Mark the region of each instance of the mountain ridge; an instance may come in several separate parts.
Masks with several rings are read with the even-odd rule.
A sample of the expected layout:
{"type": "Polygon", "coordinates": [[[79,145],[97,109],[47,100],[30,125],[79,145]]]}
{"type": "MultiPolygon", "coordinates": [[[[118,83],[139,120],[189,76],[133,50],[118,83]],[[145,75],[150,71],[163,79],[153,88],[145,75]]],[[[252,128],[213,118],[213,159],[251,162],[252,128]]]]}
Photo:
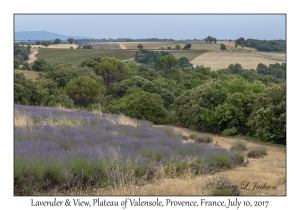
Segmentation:
{"type": "Polygon", "coordinates": [[[71,36],[54,33],[42,30],[43,31],[24,31],[14,32],[14,40],[20,40],[18,41],[27,40],[53,40],[57,39],[66,40],[69,38],[80,39],[93,39],[93,38],[86,36],[71,36]]]}

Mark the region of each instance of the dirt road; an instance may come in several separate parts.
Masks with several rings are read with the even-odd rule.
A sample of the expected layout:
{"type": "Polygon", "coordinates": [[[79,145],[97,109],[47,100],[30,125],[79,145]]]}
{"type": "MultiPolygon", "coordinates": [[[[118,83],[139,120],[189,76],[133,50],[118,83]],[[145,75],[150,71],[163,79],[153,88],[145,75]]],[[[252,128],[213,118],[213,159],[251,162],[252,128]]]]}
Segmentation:
{"type": "Polygon", "coordinates": [[[34,48],[31,48],[30,51],[28,62],[28,63],[32,63],[33,62],[37,59],[35,55],[38,53],[38,49],[34,48]]]}

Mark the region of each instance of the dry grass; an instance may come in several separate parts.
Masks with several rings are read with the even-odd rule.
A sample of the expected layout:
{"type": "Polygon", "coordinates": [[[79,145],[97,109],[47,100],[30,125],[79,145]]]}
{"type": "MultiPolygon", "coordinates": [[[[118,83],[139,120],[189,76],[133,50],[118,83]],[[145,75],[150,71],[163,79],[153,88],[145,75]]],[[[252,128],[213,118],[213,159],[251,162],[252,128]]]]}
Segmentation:
{"type": "Polygon", "coordinates": [[[139,49],[136,47],[140,44],[142,44],[144,49],[159,49],[161,47],[167,48],[165,47],[169,46],[173,46],[174,48],[174,42],[124,42],[123,45],[128,49],[139,49]]]}
{"type": "Polygon", "coordinates": [[[235,64],[237,63],[241,64],[244,69],[256,69],[258,64],[262,63],[266,65],[277,63],[282,63],[286,62],[286,54],[282,53],[274,53],[252,52],[231,52],[227,51],[223,52],[219,51],[221,52],[207,52],[200,55],[190,62],[196,67],[198,64],[198,66],[203,65],[206,67],[210,67],[212,70],[216,70],[226,68],[231,64],[235,64]]]}
{"type": "Polygon", "coordinates": [[[33,122],[31,116],[30,118],[30,113],[22,112],[17,111],[19,110],[15,110],[14,113],[14,126],[23,127],[29,127],[33,125],[33,122]]]}
{"type": "Polygon", "coordinates": [[[14,72],[23,73],[26,78],[26,79],[30,79],[34,80],[39,77],[39,76],[38,72],[34,71],[24,70],[14,70],[16,71],[14,72]]]}
{"type": "Polygon", "coordinates": [[[136,122],[138,121],[131,118],[127,117],[123,115],[121,115],[117,118],[109,117],[105,118],[110,121],[109,122],[112,124],[115,124],[128,125],[136,127],[139,127],[139,124],[136,122]]]}
{"type": "MultiPolygon", "coordinates": [[[[235,41],[219,41],[221,42],[216,42],[220,44],[222,43],[228,47],[234,47],[235,49],[235,41]]],[[[239,44],[236,49],[242,49],[249,50],[258,51],[254,48],[246,47],[242,48],[239,44]]]]}

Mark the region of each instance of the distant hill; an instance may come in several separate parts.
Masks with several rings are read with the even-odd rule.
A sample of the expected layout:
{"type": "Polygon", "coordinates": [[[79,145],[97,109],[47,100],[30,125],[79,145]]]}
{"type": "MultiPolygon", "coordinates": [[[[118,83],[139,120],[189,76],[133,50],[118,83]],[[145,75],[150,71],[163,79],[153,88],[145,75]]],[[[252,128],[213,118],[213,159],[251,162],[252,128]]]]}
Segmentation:
{"type": "Polygon", "coordinates": [[[70,36],[53,33],[45,31],[22,31],[20,32],[15,32],[15,36],[14,39],[17,40],[54,40],[57,38],[63,40],[67,40],[68,38],[81,39],[92,39],[91,37],[81,36],[70,36]]]}

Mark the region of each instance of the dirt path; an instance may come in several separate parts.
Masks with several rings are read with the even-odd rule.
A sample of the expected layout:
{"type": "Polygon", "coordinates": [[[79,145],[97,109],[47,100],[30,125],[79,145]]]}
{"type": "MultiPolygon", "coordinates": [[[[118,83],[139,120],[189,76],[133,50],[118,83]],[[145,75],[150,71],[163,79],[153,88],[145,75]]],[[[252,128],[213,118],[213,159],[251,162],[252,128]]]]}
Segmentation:
{"type": "Polygon", "coordinates": [[[120,48],[123,49],[127,49],[125,45],[123,43],[119,43],[120,48]]]}
{"type": "Polygon", "coordinates": [[[30,51],[28,62],[29,63],[35,62],[34,61],[38,58],[35,56],[38,52],[38,49],[34,48],[31,48],[30,51]]]}

